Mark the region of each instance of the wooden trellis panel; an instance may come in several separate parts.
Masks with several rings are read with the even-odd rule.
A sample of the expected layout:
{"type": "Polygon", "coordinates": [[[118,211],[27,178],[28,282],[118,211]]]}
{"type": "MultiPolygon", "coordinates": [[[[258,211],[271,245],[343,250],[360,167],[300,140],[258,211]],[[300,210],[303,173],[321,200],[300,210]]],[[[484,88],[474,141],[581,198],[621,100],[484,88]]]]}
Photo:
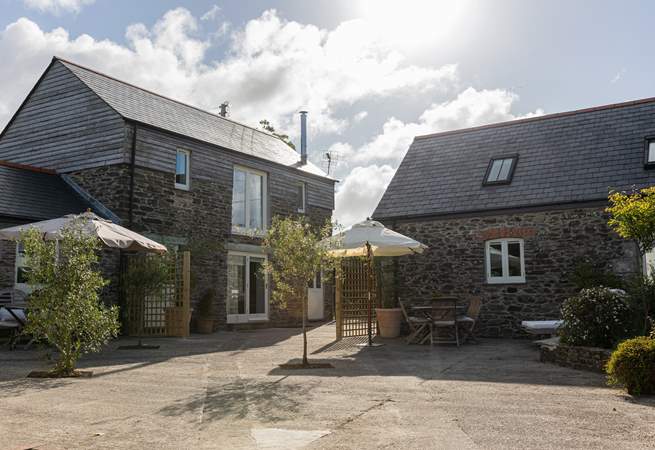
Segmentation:
{"type": "Polygon", "coordinates": [[[157,336],[175,336],[184,337],[189,335],[190,303],[190,252],[181,252],[172,257],[155,255],[133,254],[127,255],[124,267],[125,272],[135,271],[138,273],[148,262],[147,258],[162,258],[166,264],[167,276],[168,281],[163,283],[161,289],[146,295],[140,292],[124,291],[124,301],[127,335],[148,337],[157,336]]]}
{"type": "MultiPolygon", "coordinates": [[[[343,258],[341,277],[337,281],[337,315],[337,338],[356,336],[368,336],[368,273],[364,258],[343,258]]],[[[373,288],[372,299],[372,330],[375,335],[377,331],[375,315],[375,308],[377,304],[377,295],[373,288]]],[[[376,286],[375,279],[371,285],[376,286]]]]}

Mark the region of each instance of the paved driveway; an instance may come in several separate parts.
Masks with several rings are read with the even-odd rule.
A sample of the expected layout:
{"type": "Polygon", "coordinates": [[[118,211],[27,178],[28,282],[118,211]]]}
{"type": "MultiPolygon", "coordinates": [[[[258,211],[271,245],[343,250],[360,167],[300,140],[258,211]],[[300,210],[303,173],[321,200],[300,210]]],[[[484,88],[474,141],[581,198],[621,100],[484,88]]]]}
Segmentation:
{"type": "Polygon", "coordinates": [[[539,363],[537,351],[526,341],[488,340],[461,348],[408,346],[396,341],[375,349],[359,349],[350,342],[333,343],[334,328],[328,325],[312,330],[308,337],[313,359],[330,362],[335,369],[283,370],[276,365],[296,359],[302,346],[298,330],[279,329],[245,332],[225,332],[186,339],[159,339],[160,350],[115,350],[127,341],[115,341],[105,353],[84,359],[82,365],[96,372],[92,379],[37,380],[23,378],[31,370],[45,366],[36,352],[0,351],[0,448],[223,448],[559,448],[655,448],[655,398],[632,401],[619,391],[605,387],[603,376],[539,363]]]}

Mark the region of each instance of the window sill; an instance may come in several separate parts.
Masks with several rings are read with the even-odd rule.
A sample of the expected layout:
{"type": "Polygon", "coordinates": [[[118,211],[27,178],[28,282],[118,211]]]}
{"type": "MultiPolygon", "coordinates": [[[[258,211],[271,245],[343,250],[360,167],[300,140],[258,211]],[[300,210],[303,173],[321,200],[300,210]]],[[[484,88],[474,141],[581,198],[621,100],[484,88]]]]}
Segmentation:
{"type": "Polygon", "coordinates": [[[241,236],[250,237],[263,238],[266,234],[266,230],[258,229],[248,229],[236,226],[232,226],[231,231],[232,234],[241,236]]]}
{"type": "Polygon", "coordinates": [[[508,285],[513,284],[511,285],[520,284],[525,284],[526,282],[525,278],[520,278],[522,279],[488,279],[486,280],[486,284],[493,285],[508,285]]]}
{"type": "Polygon", "coordinates": [[[185,191],[190,191],[190,186],[186,185],[175,184],[175,189],[185,191]]]}

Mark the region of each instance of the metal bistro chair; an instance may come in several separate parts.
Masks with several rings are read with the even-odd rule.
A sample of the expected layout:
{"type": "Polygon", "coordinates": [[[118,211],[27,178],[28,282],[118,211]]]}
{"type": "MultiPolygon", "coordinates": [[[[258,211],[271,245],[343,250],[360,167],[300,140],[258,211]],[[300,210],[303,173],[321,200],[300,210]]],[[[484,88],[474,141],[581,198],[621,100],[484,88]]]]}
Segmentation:
{"type": "Polygon", "coordinates": [[[430,315],[431,319],[430,338],[431,344],[454,343],[459,347],[460,343],[459,334],[459,330],[457,318],[457,307],[458,299],[455,297],[440,297],[433,300],[430,315]]]}
{"type": "MultiPolygon", "coordinates": [[[[12,288],[0,290],[0,311],[4,311],[0,316],[0,329],[10,330],[11,334],[9,340],[9,349],[12,350],[15,348],[21,337],[22,330],[26,324],[24,310],[27,305],[26,300],[26,295],[23,291],[12,288]]],[[[27,349],[32,343],[31,339],[26,347],[27,349]]]]}

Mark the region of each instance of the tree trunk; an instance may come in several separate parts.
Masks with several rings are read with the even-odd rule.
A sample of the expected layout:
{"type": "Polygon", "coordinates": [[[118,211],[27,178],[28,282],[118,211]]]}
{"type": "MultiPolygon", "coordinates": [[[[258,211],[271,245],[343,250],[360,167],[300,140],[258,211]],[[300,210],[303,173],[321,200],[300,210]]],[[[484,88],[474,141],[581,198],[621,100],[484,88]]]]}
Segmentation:
{"type": "Polygon", "coordinates": [[[307,345],[306,322],[306,308],[307,296],[303,295],[302,297],[302,321],[303,343],[303,353],[302,366],[308,366],[309,364],[307,354],[307,345]]]}

